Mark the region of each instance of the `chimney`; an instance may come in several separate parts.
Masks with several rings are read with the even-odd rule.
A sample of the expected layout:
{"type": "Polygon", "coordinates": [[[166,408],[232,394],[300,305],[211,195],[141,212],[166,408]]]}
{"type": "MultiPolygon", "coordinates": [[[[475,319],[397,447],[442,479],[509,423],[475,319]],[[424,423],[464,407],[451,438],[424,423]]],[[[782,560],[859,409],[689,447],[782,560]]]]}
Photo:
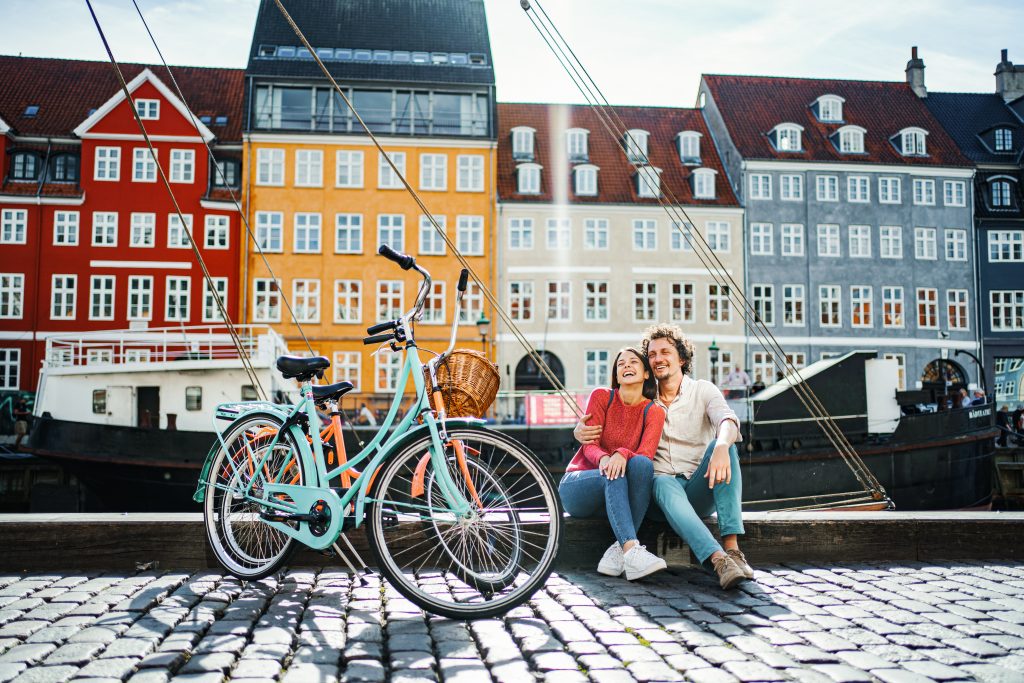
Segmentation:
{"type": "Polygon", "coordinates": [[[927,98],[927,91],[924,80],[924,72],[925,66],[923,60],[918,57],[918,47],[913,45],[911,58],[907,63],[905,71],[906,75],[906,81],[916,95],[920,98],[927,98]]]}
{"type": "Polygon", "coordinates": [[[1007,103],[1024,95],[1024,65],[1016,66],[1008,60],[1008,49],[1001,49],[1001,60],[995,69],[996,85],[996,91],[1007,103]]]}

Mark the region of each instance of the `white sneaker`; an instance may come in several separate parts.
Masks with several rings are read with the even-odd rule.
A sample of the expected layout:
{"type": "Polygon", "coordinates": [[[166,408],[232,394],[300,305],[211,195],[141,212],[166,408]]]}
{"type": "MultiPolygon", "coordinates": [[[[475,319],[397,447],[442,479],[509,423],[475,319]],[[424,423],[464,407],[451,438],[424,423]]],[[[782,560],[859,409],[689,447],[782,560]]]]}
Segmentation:
{"type": "Polygon", "coordinates": [[[614,542],[606,551],[600,561],[597,570],[601,574],[614,577],[620,576],[624,570],[624,555],[621,547],[618,542],[614,542]]]}
{"type": "Polygon", "coordinates": [[[633,581],[667,568],[666,562],[661,558],[647,551],[644,545],[636,544],[623,554],[623,562],[626,580],[633,581]]]}

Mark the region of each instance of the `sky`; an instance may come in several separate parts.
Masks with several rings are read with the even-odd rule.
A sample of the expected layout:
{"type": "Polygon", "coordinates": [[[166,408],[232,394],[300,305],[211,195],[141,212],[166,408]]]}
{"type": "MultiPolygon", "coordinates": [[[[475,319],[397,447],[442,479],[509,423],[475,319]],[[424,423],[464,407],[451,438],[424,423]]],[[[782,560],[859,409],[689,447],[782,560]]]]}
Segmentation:
{"type": "MultiPolygon", "coordinates": [[[[694,106],[701,72],[902,81],[911,46],[916,44],[926,65],[926,86],[933,91],[994,92],[994,69],[1001,49],[1008,49],[1011,61],[1024,62],[1024,3],[1019,0],[857,0],[853,2],[823,2],[819,0],[627,0],[544,0],[544,7],[609,100],[614,104],[694,106]]],[[[170,64],[245,68],[258,0],[137,0],[170,64]]],[[[515,0],[484,0],[488,16],[499,100],[510,102],[583,102],[515,0]]],[[[0,0],[0,24],[6,28],[0,53],[101,60],[106,57],[84,0],[0,0]]],[[[118,61],[159,61],[130,0],[94,0],[94,6],[118,61]]]]}

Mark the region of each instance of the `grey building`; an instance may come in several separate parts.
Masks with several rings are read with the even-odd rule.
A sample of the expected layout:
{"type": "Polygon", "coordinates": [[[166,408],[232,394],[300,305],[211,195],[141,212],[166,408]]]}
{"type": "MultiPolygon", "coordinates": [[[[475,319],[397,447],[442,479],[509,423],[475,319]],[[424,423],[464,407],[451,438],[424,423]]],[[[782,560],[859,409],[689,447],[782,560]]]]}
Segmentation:
{"type": "MultiPolygon", "coordinates": [[[[920,382],[947,380],[965,386],[976,382],[975,364],[956,357],[956,350],[978,352],[978,336],[971,184],[973,166],[912,90],[918,67],[914,59],[908,64],[907,83],[704,75],[698,99],[733,188],[745,208],[744,229],[746,294],[759,316],[797,367],[855,349],[873,349],[900,362],[902,388],[913,388],[920,382]]],[[[747,351],[748,368],[767,385],[774,381],[775,367],[770,353],[752,338],[747,351]]]]}
{"type": "Polygon", "coordinates": [[[924,102],[965,154],[977,165],[974,185],[975,205],[975,232],[978,245],[979,294],[980,324],[987,389],[1000,405],[1024,405],[1024,193],[1024,66],[1014,66],[1004,49],[995,73],[996,87],[993,93],[929,93],[922,87],[919,92],[924,102]]]}

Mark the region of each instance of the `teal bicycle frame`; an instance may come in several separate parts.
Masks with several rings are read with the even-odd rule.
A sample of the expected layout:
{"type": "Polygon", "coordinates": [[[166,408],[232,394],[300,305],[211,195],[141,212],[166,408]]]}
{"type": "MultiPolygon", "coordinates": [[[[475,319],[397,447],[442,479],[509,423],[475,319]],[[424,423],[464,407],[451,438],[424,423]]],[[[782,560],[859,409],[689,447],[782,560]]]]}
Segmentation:
{"type": "MultiPolygon", "coordinates": [[[[320,433],[315,427],[319,421],[310,381],[301,384],[301,400],[295,406],[284,406],[266,402],[236,402],[217,405],[213,418],[218,441],[207,457],[194,498],[198,503],[203,501],[207,484],[237,495],[236,489],[216,481],[209,482],[209,470],[220,446],[227,454],[229,447],[218,427],[218,420],[234,421],[250,412],[269,412],[280,420],[284,428],[278,430],[253,471],[261,470],[286,432],[295,448],[307,481],[299,485],[280,482],[287,468],[281,470],[276,481],[266,483],[259,497],[253,491],[254,478],[250,478],[244,492],[246,499],[285,516],[311,514],[314,509],[327,508],[327,528],[312,529],[308,521],[301,520],[296,528],[285,522],[264,518],[264,522],[314,549],[324,549],[334,544],[341,532],[346,510],[352,505],[354,527],[361,526],[365,518],[367,502],[377,502],[368,495],[374,474],[383,463],[403,446],[429,434],[429,448],[434,478],[448,507],[444,510],[458,517],[468,516],[473,509],[451,477],[444,453],[448,427],[481,424],[482,420],[441,416],[441,421],[431,407],[418,350],[412,335],[408,333],[404,360],[390,408],[375,437],[356,455],[332,470],[327,470],[320,433]],[[330,480],[367,461],[367,465],[349,489],[340,494],[328,485],[330,480]],[[415,390],[414,404],[388,436],[388,431],[395,423],[411,375],[415,390]],[[300,423],[302,413],[308,421],[310,440],[300,423]],[[422,417],[422,424],[413,426],[417,417],[422,417]]],[[[429,274],[417,267],[424,276],[416,306],[396,323],[398,327],[410,332],[430,284],[429,274]]],[[[235,477],[239,475],[237,462],[228,456],[235,477]]],[[[420,510],[431,510],[428,506],[409,505],[420,510]]],[[[340,442],[343,434],[336,434],[334,438],[340,442]]],[[[452,345],[456,339],[453,324],[452,345]]]]}

